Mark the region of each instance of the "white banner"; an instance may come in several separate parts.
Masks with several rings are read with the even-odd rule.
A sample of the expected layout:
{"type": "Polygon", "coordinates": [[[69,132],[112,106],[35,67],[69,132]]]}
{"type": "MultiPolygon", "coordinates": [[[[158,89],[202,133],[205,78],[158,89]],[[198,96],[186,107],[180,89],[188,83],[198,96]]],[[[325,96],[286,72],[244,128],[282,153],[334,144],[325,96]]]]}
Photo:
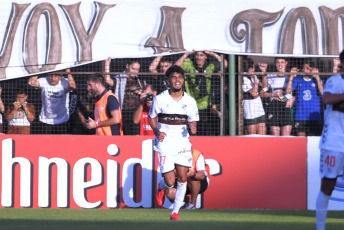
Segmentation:
{"type": "Polygon", "coordinates": [[[0,9],[0,36],[3,42],[0,59],[0,79],[8,79],[58,69],[62,69],[80,64],[103,60],[110,56],[114,58],[137,57],[147,57],[155,55],[193,50],[211,50],[225,53],[244,54],[295,56],[316,56],[321,55],[336,56],[343,47],[343,21],[344,11],[343,2],[338,0],[329,1],[309,0],[279,1],[263,0],[259,1],[247,0],[243,1],[213,0],[184,1],[176,0],[107,0],[102,3],[88,0],[83,1],[63,0],[47,2],[37,0],[12,2],[7,0],[3,0],[0,9]]]}

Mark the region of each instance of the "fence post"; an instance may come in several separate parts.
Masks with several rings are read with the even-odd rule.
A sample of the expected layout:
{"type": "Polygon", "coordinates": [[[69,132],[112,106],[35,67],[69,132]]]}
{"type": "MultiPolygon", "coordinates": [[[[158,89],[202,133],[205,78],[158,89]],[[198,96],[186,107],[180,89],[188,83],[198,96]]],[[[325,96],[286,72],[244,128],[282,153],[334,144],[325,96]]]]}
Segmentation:
{"type": "Polygon", "coordinates": [[[228,78],[229,86],[229,111],[229,136],[235,136],[236,125],[235,118],[235,112],[236,114],[235,105],[235,56],[234,54],[230,54],[229,57],[229,80],[228,78]]]}

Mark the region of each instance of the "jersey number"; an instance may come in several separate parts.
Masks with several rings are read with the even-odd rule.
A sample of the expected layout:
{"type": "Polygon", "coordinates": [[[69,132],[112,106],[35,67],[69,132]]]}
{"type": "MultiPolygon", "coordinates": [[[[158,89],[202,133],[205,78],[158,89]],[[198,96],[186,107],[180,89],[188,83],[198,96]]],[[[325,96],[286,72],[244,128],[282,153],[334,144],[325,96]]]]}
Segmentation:
{"type": "Polygon", "coordinates": [[[161,164],[164,165],[165,164],[165,160],[166,156],[161,156],[160,159],[161,164]]]}
{"type": "Polygon", "coordinates": [[[330,167],[334,167],[335,165],[335,157],[333,156],[327,156],[325,160],[326,165],[330,167]]]}

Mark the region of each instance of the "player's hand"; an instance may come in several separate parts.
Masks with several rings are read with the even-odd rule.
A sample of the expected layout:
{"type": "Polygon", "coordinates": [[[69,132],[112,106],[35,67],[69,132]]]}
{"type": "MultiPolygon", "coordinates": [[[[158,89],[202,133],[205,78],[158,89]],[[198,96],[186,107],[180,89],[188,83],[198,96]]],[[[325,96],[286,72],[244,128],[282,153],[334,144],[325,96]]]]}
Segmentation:
{"type": "Polygon", "coordinates": [[[158,137],[157,135],[159,142],[163,142],[164,139],[166,135],[167,134],[163,132],[159,132],[159,133],[158,137]]]}
{"type": "Polygon", "coordinates": [[[191,134],[196,134],[197,132],[197,124],[193,122],[191,123],[189,123],[190,130],[191,134]]]}

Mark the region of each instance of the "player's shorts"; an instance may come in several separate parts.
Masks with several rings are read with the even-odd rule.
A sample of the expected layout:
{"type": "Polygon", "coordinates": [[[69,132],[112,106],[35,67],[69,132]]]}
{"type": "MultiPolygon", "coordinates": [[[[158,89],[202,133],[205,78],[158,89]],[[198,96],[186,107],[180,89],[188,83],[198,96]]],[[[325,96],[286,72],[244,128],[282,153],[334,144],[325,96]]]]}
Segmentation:
{"type": "Polygon", "coordinates": [[[320,136],[322,131],[322,122],[320,121],[310,121],[312,120],[307,121],[303,120],[304,121],[295,121],[294,124],[295,131],[298,133],[298,132],[302,132],[311,133],[317,136],[320,136]]]}
{"type": "Polygon", "coordinates": [[[274,100],[270,103],[269,103],[267,115],[268,117],[268,124],[271,126],[276,126],[281,127],[289,125],[292,125],[291,112],[291,110],[292,109],[284,107],[286,106],[286,102],[282,102],[277,100],[274,100]]]}
{"type": "Polygon", "coordinates": [[[178,138],[172,137],[168,138],[168,134],[163,141],[164,142],[159,142],[159,143],[157,151],[158,151],[158,155],[159,165],[161,173],[166,173],[171,171],[175,169],[175,165],[181,165],[187,167],[191,167],[192,165],[192,153],[191,148],[192,146],[188,138],[178,138]]]}
{"type": "Polygon", "coordinates": [[[320,177],[323,178],[334,179],[338,177],[343,175],[344,167],[344,152],[340,152],[328,150],[325,150],[321,149],[320,160],[320,177]]]}
{"type": "Polygon", "coordinates": [[[252,119],[244,119],[244,124],[245,126],[258,124],[261,123],[265,123],[265,115],[262,115],[262,116],[252,119]]]}

